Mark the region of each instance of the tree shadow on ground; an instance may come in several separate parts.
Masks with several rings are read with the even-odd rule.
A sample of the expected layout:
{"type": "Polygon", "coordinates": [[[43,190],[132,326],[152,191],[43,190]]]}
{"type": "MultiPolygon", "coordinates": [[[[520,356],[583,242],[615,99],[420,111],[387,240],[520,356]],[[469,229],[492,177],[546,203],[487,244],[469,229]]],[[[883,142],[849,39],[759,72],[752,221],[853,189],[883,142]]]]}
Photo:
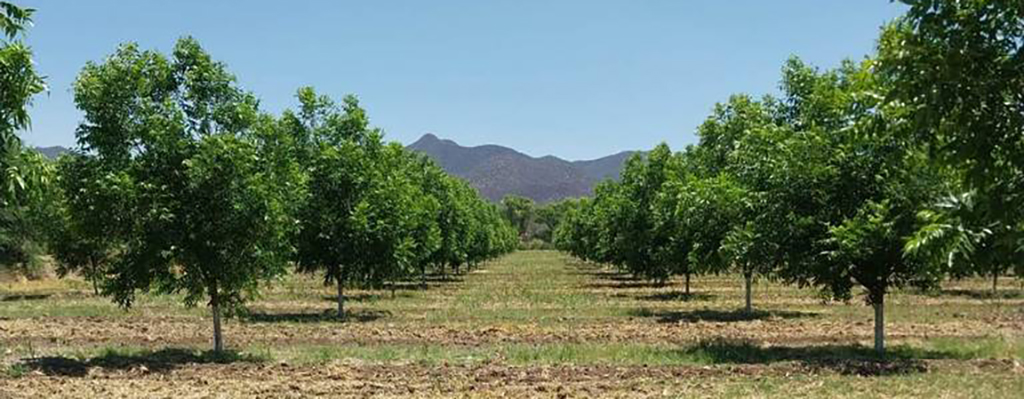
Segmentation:
{"type": "Polygon", "coordinates": [[[973,299],[985,300],[1000,299],[1019,299],[1024,298],[1024,291],[1018,290],[1002,290],[993,292],[989,289],[945,289],[931,294],[934,296],[942,295],[967,297],[973,299]]]}
{"type": "Polygon", "coordinates": [[[174,348],[170,348],[152,352],[147,351],[135,354],[126,354],[110,351],[96,357],[84,359],[79,359],[64,357],[43,357],[26,359],[21,364],[29,370],[36,371],[49,376],[83,377],[88,375],[89,369],[96,367],[108,370],[142,370],[146,372],[167,372],[186,365],[195,364],[227,364],[240,362],[255,363],[260,363],[267,360],[256,356],[244,354],[232,351],[214,352],[210,351],[202,352],[190,349],[174,348]]]}
{"type": "Polygon", "coordinates": [[[642,295],[616,294],[615,297],[632,297],[638,300],[645,301],[681,301],[685,302],[690,301],[707,301],[712,300],[716,296],[705,293],[688,293],[677,291],[673,291],[671,292],[666,292],[642,295]]]}
{"type": "Polygon", "coordinates": [[[846,375],[875,376],[908,374],[925,372],[929,369],[925,360],[958,358],[953,354],[945,352],[921,350],[903,346],[889,348],[883,356],[871,349],[860,345],[832,345],[797,347],[775,346],[763,347],[747,341],[719,340],[704,341],[690,348],[679,350],[682,354],[704,359],[714,364],[769,364],[783,362],[795,362],[814,371],[831,371],[846,375]]]}
{"type": "Polygon", "coordinates": [[[48,299],[54,295],[52,294],[21,294],[19,295],[10,295],[0,298],[0,302],[28,301],[43,300],[48,299]]]}
{"type": "Polygon", "coordinates": [[[600,279],[618,281],[636,281],[640,279],[631,274],[624,272],[613,270],[591,269],[580,267],[573,271],[570,271],[569,274],[582,276],[586,276],[600,279]]]}
{"type": "Polygon", "coordinates": [[[336,309],[327,309],[319,313],[299,313],[301,312],[279,313],[253,312],[248,314],[244,319],[253,323],[320,323],[324,322],[331,323],[365,323],[392,316],[389,311],[367,310],[346,310],[344,319],[339,319],[336,313],[336,309]]]}
{"type": "MultiPolygon", "coordinates": [[[[394,289],[398,291],[425,291],[442,287],[448,283],[440,282],[429,282],[425,285],[418,281],[407,281],[403,282],[392,283],[394,289]]],[[[385,289],[390,289],[393,287],[389,287],[385,289]]]]}
{"type": "MultiPolygon", "coordinates": [[[[429,283],[455,283],[462,282],[467,272],[463,272],[459,274],[450,273],[444,274],[439,274],[435,273],[426,275],[426,281],[429,283]]],[[[412,282],[419,283],[419,280],[409,280],[412,282]]]]}
{"type": "Polygon", "coordinates": [[[589,283],[584,285],[585,288],[602,289],[626,289],[649,288],[664,288],[668,286],[668,284],[641,280],[623,280],[625,281],[613,282],[601,282],[589,283]]]}
{"type": "MultiPolygon", "coordinates": [[[[389,299],[391,298],[390,294],[379,294],[361,293],[363,294],[347,295],[343,296],[346,303],[355,302],[361,303],[366,302],[374,302],[385,299],[389,299]]],[[[325,295],[321,297],[321,299],[329,302],[336,303],[337,299],[337,295],[325,295]]],[[[403,294],[398,293],[397,296],[403,296],[403,294]]]]}
{"type": "Polygon", "coordinates": [[[771,319],[788,319],[810,317],[816,317],[818,313],[807,312],[774,310],[770,311],[758,310],[747,312],[741,309],[730,311],[704,309],[687,311],[663,311],[641,308],[630,312],[630,316],[641,317],[654,317],[661,323],[673,323],[706,321],[707,322],[738,322],[771,319]]]}
{"type": "Polygon", "coordinates": [[[466,273],[456,275],[451,273],[442,275],[443,274],[429,274],[424,278],[417,277],[405,280],[388,283],[389,285],[380,289],[389,289],[393,286],[396,290],[418,291],[430,289],[463,282],[465,277],[466,273]]]}

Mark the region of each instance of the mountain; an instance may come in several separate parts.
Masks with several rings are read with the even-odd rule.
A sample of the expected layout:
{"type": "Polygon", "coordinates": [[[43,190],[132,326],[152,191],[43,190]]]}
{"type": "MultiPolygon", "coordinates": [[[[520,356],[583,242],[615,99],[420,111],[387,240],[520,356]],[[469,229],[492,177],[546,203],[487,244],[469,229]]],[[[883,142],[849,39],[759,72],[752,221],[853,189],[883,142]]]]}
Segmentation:
{"type": "Polygon", "coordinates": [[[474,147],[464,147],[450,140],[441,139],[432,134],[427,134],[406,148],[423,153],[432,158],[449,173],[464,178],[484,196],[496,202],[507,195],[514,194],[530,198],[539,203],[551,202],[566,198],[588,196],[599,181],[606,179],[617,179],[625,161],[633,152],[623,152],[599,159],[583,161],[568,161],[552,156],[535,158],[506,147],[495,145],[486,145],[474,147]]]}
{"type": "Polygon", "coordinates": [[[627,159],[636,153],[636,151],[624,151],[619,153],[594,160],[578,161],[574,161],[573,164],[582,171],[590,178],[599,181],[609,179],[617,180],[627,159]]]}
{"type": "Polygon", "coordinates": [[[58,158],[62,154],[70,152],[70,149],[60,146],[53,146],[49,147],[38,147],[34,148],[41,153],[46,157],[50,159],[54,159],[58,158]]]}

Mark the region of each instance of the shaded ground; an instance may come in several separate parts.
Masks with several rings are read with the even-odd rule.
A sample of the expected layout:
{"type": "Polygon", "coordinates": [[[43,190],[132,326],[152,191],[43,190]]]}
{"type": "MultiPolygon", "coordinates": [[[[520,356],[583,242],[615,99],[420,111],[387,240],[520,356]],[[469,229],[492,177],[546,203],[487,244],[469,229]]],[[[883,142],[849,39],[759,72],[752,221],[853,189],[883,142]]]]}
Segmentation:
{"type": "Polygon", "coordinates": [[[684,295],[680,279],[653,285],[552,252],[524,251],[489,264],[459,279],[431,278],[425,290],[416,281],[400,285],[393,298],[390,291],[349,290],[348,319],[334,319],[333,288],[322,286],[318,277],[292,277],[268,290],[247,315],[225,323],[227,346],[238,351],[222,358],[203,352],[209,346],[211,327],[207,309],[184,309],[174,297],[144,298],[128,313],[91,294],[89,285],[80,281],[33,281],[0,285],[0,398],[65,396],[160,397],[261,397],[358,396],[588,397],[604,395],[627,397],[688,396],[893,396],[998,397],[1024,390],[1024,297],[1009,277],[996,295],[986,295],[990,280],[958,280],[937,293],[899,292],[886,299],[890,357],[879,360],[868,348],[872,332],[872,311],[858,300],[849,304],[823,303],[815,292],[765,283],[755,285],[755,313],[742,313],[742,280],[734,275],[692,279],[690,295],[684,295]]]}

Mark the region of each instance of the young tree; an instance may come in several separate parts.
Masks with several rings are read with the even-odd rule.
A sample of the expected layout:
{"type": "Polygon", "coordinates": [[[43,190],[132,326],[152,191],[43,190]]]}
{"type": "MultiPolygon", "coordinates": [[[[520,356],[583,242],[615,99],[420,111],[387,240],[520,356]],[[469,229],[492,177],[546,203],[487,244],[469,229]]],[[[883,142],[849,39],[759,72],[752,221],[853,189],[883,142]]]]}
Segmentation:
{"type": "Polygon", "coordinates": [[[723,272],[729,269],[732,261],[720,250],[725,239],[741,215],[741,208],[744,191],[733,179],[726,175],[721,175],[716,177],[691,180],[685,187],[676,194],[675,205],[675,217],[681,222],[683,237],[688,243],[687,261],[690,265],[691,272],[712,273],[723,272]]]}
{"type": "Polygon", "coordinates": [[[687,168],[690,162],[690,147],[687,152],[678,154],[672,159],[668,178],[652,207],[654,222],[654,255],[658,264],[662,264],[669,268],[669,274],[684,275],[684,295],[690,296],[691,277],[696,271],[695,265],[691,261],[690,256],[693,249],[693,236],[694,231],[688,223],[677,214],[680,199],[687,193],[694,178],[687,168]]]}
{"type": "Polygon", "coordinates": [[[620,257],[620,264],[628,271],[638,276],[664,283],[671,275],[670,267],[659,262],[654,249],[657,248],[654,209],[659,193],[667,180],[672,154],[670,148],[665,144],[660,144],[644,156],[634,155],[627,163],[622,173],[621,190],[622,201],[618,203],[618,216],[615,220],[615,238],[613,242],[614,250],[620,257]]]}
{"type": "Polygon", "coordinates": [[[412,180],[414,193],[410,199],[416,203],[411,206],[412,235],[415,245],[412,254],[411,265],[419,274],[421,288],[426,288],[427,280],[427,270],[441,248],[442,242],[442,232],[437,219],[441,209],[441,203],[434,193],[439,180],[445,176],[443,170],[424,155],[406,151],[405,155],[406,169],[412,180]]]}
{"type": "Polygon", "coordinates": [[[716,105],[714,112],[697,131],[701,139],[693,154],[694,174],[705,179],[716,179],[723,189],[702,192],[712,198],[697,197],[697,201],[692,204],[697,220],[717,214],[716,227],[704,227],[692,224],[691,229],[704,230],[699,233],[701,240],[695,254],[707,263],[706,267],[715,270],[735,269],[744,277],[745,311],[753,312],[752,289],[754,278],[759,276],[772,277],[779,263],[777,244],[769,238],[778,230],[764,219],[767,207],[771,206],[757,190],[772,171],[766,169],[765,140],[757,139],[776,128],[777,120],[773,98],[757,102],[746,95],[731,96],[727,103],[716,105]],[[723,194],[725,198],[713,198],[723,194]]]}
{"type": "MultiPolygon", "coordinates": [[[[86,117],[77,133],[81,153],[107,173],[99,179],[116,181],[116,196],[99,190],[94,192],[117,202],[108,206],[125,210],[123,246],[116,261],[107,267],[102,291],[124,307],[131,307],[138,291],[156,290],[161,293],[184,293],[186,305],[193,306],[206,297],[213,316],[213,349],[222,352],[224,345],[221,327],[222,314],[239,308],[266,281],[284,272],[289,256],[288,229],[293,225],[282,197],[278,177],[259,142],[252,136],[259,117],[255,98],[236,87],[234,77],[204,51],[193,38],[179,39],[170,58],[151,51],[141,51],[133,44],[124,45],[102,63],[87,63],[74,85],[75,101],[86,117]]],[[[73,219],[87,220],[86,216],[74,214],[73,219]]]]}
{"type": "MultiPolygon", "coordinates": [[[[337,316],[344,319],[344,285],[352,283],[368,284],[380,274],[373,271],[374,260],[391,253],[396,241],[386,241],[383,232],[377,230],[379,219],[399,210],[388,207],[391,203],[388,196],[395,193],[387,182],[384,158],[384,147],[378,131],[369,127],[369,122],[355,97],[345,97],[343,109],[339,111],[333,103],[324,101],[318,104],[303,103],[303,115],[323,115],[322,123],[309,124],[311,141],[314,146],[309,174],[309,197],[300,213],[301,227],[297,245],[300,270],[308,273],[323,271],[325,284],[334,284],[337,288],[337,316]]],[[[300,100],[317,96],[304,96],[300,90],[300,100]]]]}
{"type": "Polygon", "coordinates": [[[905,256],[903,250],[906,241],[918,228],[916,213],[935,196],[941,182],[919,145],[908,133],[905,110],[898,104],[887,104],[881,101],[886,86],[872,72],[873,60],[857,64],[847,62],[837,71],[821,73],[793,59],[784,70],[783,85],[788,123],[799,131],[785,145],[790,148],[778,153],[783,156],[795,154],[819,154],[812,157],[802,156],[787,162],[784,158],[774,162],[783,182],[803,182],[806,193],[794,193],[783,185],[776,185],[784,197],[791,197],[790,219],[807,220],[804,230],[793,233],[800,240],[790,240],[782,250],[788,253],[783,276],[800,284],[820,286],[837,298],[850,298],[853,286],[860,285],[867,291],[867,301],[875,310],[875,350],[884,352],[884,299],[889,290],[908,285],[934,285],[946,270],[940,265],[905,256]],[[815,204],[805,208],[802,203],[815,204]]]}

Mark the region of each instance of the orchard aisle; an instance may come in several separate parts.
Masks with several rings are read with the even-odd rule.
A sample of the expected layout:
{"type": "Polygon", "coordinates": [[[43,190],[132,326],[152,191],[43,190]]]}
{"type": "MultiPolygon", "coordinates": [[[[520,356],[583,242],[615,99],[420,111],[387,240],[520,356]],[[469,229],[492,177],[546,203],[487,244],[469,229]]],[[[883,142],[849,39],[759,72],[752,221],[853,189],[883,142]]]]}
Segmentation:
{"type": "Polygon", "coordinates": [[[581,309],[592,307],[599,302],[600,297],[588,293],[584,288],[587,277],[569,265],[570,259],[566,255],[553,251],[519,251],[489,263],[484,267],[468,274],[455,292],[451,307],[442,310],[450,321],[461,322],[468,321],[483,324],[495,323],[503,325],[538,325],[553,322],[563,322],[576,316],[581,309]]]}

